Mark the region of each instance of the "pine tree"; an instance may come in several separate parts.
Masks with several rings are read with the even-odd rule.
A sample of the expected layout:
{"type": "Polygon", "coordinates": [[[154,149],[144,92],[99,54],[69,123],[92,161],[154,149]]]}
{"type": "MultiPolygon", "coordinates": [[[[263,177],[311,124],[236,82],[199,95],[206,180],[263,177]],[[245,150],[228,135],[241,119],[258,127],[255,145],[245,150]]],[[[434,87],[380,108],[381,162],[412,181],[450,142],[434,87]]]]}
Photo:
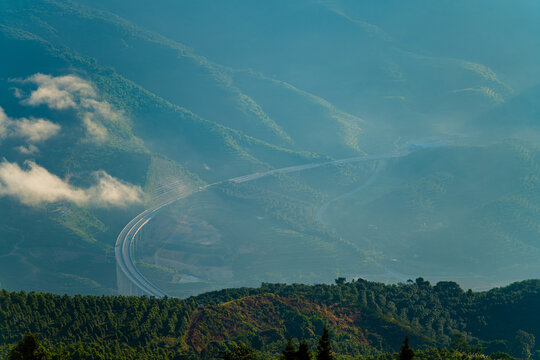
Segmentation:
{"type": "Polygon", "coordinates": [[[299,347],[297,353],[297,360],[312,360],[313,358],[311,351],[308,344],[306,340],[302,340],[299,345],[299,347]]]}
{"type": "Polygon", "coordinates": [[[323,331],[323,333],[319,341],[319,343],[317,347],[317,351],[316,360],[335,360],[331,347],[329,333],[327,328],[325,327],[323,331]]]}
{"type": "Polygon", "coordinates": [[[296,360],[297,358],[297,351],[290,337],[286,346],[282,351],[280,355],[280,360],[296,360]]]}
{"type": "Polygon", "coordinates": [[[409,344],[409,340],[408,335],[403,342],[399,355],[399,359],[402,360],[412,360],[414,357],[414,352],[412,348],[410,348],[409,344]]]}
{"type": "Polygon", "coordinates": [[[19,343],[12,348],[7,359],[12,360],[40,360],[45,359],[45,353],[36,334],[26,334],[19,343]]]}

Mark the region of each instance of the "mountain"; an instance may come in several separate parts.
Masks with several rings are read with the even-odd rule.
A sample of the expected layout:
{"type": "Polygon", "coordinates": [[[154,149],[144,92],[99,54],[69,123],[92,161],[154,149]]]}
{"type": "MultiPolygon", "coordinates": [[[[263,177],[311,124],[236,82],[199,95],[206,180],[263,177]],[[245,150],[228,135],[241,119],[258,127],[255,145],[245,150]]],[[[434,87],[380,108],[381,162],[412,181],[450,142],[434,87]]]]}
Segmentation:
{"type": "Polygon", "coordinates": [[[359,246],[377,253],[384,259],[382,263],[385,270],[379,271],[379,279],[405,280],[423,273],[429,279],[445,280],[450,272],[465,285],[477,288],[487,288],[492,284],[501,284],[525,278],[534,278],[539,271],[533,259],[538,258],[538,225],[537,188],[538,170],[536,165],[539,155],[537,145],[525,142],[510,141],[503,143],[473,147],[448,147],[419,151],[406,157],[388,161],[377,175],[377,180],[368,190],[352,191],[329,202],[322,218],[343,237],[357,242],[359,246]]]}
{"type": "MultiPolygon", "coordinates": [[[[160,176],[180,176],[185,184],[194,184],[202,181],[193,171],[202,172],[202,177],[210,181],[271,166],[267,161],[278,161],[284,164],[307,161],[315,156],[307,152],[299,153],[270,144],[243,134],[238,131],[207,120],[144,89],[111,69],[99,65],[91,58],[82,57],[53,37],[57,46],[39,36],[19,28],[2,25],[2,47],[8,50],[3,75],[3,97],[9,100],[2,106],[10,117],[25,116],[52,118],[63,127],[70,126],[61,139],[50,146],[47,142],[47,155],[30,154],[48,170],[62,176],[82,178],[94,170],[103,170],[140,186],[148,185],[147,178],[153,176],[159,180],[160,176]],[[87,116],[87,109],[74,111],[54,111],[60,109],[26,109],[12,92],[17,81],[26,85],[35,74],[60,74],[49,79],[52,83],[63,76],[75,76],[78,80],[98,89],[101,103],[119,113],[113,121],[102,115],[100,126],[109,133],[106,141],[89,141],[82,136],[75,118],[87,116]],[[174,170],[159,175],[160,167],[172,162],[174,170]],[[39,67],[30,59],[40,58],[39,67]],[[150,167],[156,174],[146,174],[150,167]]],[[[44,238],[55,246],[67,240],[72,241],[78,237],[101,247],[101,262],[112,263],[110,256],[112,242],[119,227],[142,208],[138,207],[122,213],[101,210],[97,218],[94,209],[71,209],[72,204],[59,204],[54,210],[60,217],[44,209],[22,209],[8,225],[30,221],[28,211],[36,212],[35,216],[45,216],[47,224],[37,232],[53,232],[59,222],[68,232],[59,238],[51,233],[44,238]],[[102,217],[109,218],[110,224],[103,223],[102,217]]],[[[23,2],[5,11],[11,15],[3,18],[14,23],[25,16],[28,9],[23,2]]],[[[28,157],[9,142],[3,142],[4,154],[20,161],[28,157]]],[[[44,3],[41,7],[27,6],[43,13],[68,10],[58,4],[44,3]]],[[[94,284],[94,291],[101,292],[101,284],[80,275],[60,273],[55,276],[67,276],[94,284]]],[[[12,240],[15,251],[19,236],[17,228],[6,230],[12,240]]],[[[57,291],[81,291],[79,287],[69,283],[57,291]]],[[[110,20],[106,26],[116,26],[121,32],[127,29],[110,20]]],[[[14,279],[3,278],[6,287],[15,283],[14,279]]],[[[77,258],[79,250],[70,249],[71,257],[77,258]]],[[[145,46],[158,46],[154,41],[146,41],[145,46]]],[[[169,51],[179,51],[170,45],[169,51]]],[[[22,259],[13,259],[17,265],[22,259]]],[[[6,270],[6,277],[12,275],[6,270]]],[[[39,240],[31,236],[33,242],[39,240]]],[[[110,289],[116,285],[109,283],[110,289]]]]}
{"type": "Polygon", "coordinates": [[[224,287],[255,286],[262,282],[321,282],[343,275],[388,281],[405,280],[424,273],[429,280],[458,279],[462,284],[482,290],[537,274],[537,164],[535,96],[539,82],[536,40],[538,6],[524,0],[515,4],[443,1],[438,4],[415,0],[406,6],[399,2],[313,1],[255,3],[244,0],[222,2],[157,0],[150,7],[146,1],[25,0],[0,3],[0,45],[4,65],[0,68],[0,254],[0,286],[12,290],[38,290],[58,293],[117,294],[115,239],[129,221],[149,207],[164,205],[139,234],[141,238],[131,254],[136,271],[171,296],[187,296],[224,287]]]}
{"type": "Polygon", "coordinates": [[[98,1],[85,3],[118,14],[145,27],[200,51],[213,61],[237,69],[253,69],[318,95],[352,114],[362,114],[366,122],[376,121],[374,128],[419,136],[420,131],[452,130],[473,119],[492,105],[506,100],[535,83],[539,76],[535,62],[538,56],[533,35],[538,26],[534,16],[539,7],[527,1],[519,1],[515,6],[484,1],[474,3],[446,1],[434,5],[427,1],[419,0],[403,5],[399,0],[380,3],[337,0],[329,1],[275,1],[264,5],[242,0],[219,4],[209,1],[192,2],[160,0],[151,8],[143,1],[98,1]],[[169,9],[166,14],[161,13],[163,8],[169,9]]]}

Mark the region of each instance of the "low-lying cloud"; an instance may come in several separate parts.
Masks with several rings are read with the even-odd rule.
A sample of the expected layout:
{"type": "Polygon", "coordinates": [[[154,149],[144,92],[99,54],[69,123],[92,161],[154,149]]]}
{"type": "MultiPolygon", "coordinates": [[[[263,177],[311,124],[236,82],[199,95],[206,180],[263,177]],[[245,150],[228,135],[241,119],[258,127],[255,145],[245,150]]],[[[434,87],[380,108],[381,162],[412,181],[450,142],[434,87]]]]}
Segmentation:
{"type": "Polygon", "coordinates": [[[27,118],[13,119],[7,116],[2,107],[0,107],[0,139],[11,138],[21,138],[26,139],[27,142],[32,143],[36,143],[45,141],[57,134],[61,129],[60,125],[54,123],[48,120],[40,118],[27,118]]]}
{"type": "Polygon", "coordinates": [[[126,206],[130,204],[141,202],[143,193],[141,188],[121,181],[115,178],[103,171],[94,172],[94,176],[97,181],[97,184],[89,188],[87,192],[93,200],[91,200],[95,205],[102,206],[126,206]]]}
{"type": "Polygon", "coordinates": [[[108,134],[107,129],[100,123],[95,121],[92,115],[88,114],[83,117],[83,124],[86,129],[87,137],[99,143],[106,141],[108,134]]]}
{"type": "Polygon", "coordinates": [[[26,138],[30,142],[34,143],[44,141],[57,134],[60,130],[60,126],[47,120],[39,118],[40,119],[28,119],[24,118],[13,122],[13,127],[14,135],[18,137],[26,138]]]}
{"type": "Polygon", "coordinates": [[[21,154],[26,155],[33,155],[39,152],[39,149],[34,145],[31,144],[27,146],[21,145],[16,148],[21,154]]]}
{"type": "Polygon", "coordinates": [[[20,89],[16,89],[22,104],[32,106],[45,105],[52,109],[59,110],[73,109],[77,111],[87,134],[87,139],[100,143],[106,141],[108,137],[108,130],[103,124],[110,121],[116,121],[123,118],[123,113],[113,108],[108,102],[98,100],[98,95],[96,90],[91,83],[75,75],[68,75],[55,77],[48,75],[38,73],[21,81],[23,83],[31,83],[36,85],[37,89],[31,91],[29,95],[25,95],[20,89]]]}
{"type": "Polygon", "coordinates": [[[60,110],[71,108],[76,108],[80,98],[95,97],[96,95],[95,91],[89,83],[78,77],[73,75],[68,75],[55,77],[48,75],[38,73],[22,81],[24,82],[37,84],[38,88],[31,92],[30,96],[22,101],[23,104],[34,106],[45,104],[53,109],[60,110]]]}
{"type": "Polygon", "coordinates": [[[0,140],[6,137],[7,137],[8,131],[8,125],[10,120],[9,119],[2,108],[0,106],[0,140]]]}
{"type": "Polygon", "coordinates": [[[38,206],[45,203],[60,201],[69,201],[81,206],[108,207],[123,207],[142,202],[143,193],[140,187],[127,183],[115,178],[103,171],[94,172],[93,174],[96,184],[88,188],[78,188],[31,161],[25,162],[25,168],[21,168],[17,163],[13,163],[3,160],[0,164],[0,196],[10,196],[16,198],[22,203],[29,206],[38,206]]]}

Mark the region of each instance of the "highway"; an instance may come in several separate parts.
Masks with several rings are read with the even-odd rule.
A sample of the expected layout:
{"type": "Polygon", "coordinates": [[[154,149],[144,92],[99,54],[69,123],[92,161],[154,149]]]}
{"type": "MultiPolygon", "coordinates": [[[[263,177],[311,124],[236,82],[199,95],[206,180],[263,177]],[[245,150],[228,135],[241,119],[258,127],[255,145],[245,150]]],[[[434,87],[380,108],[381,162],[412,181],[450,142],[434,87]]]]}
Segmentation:
{"type": "Polygon", "coordinates": [[[142,212],[129,222],[122,230],[117,238],[115,246],[115,256],[118,267],[127,279],[144,294],[160,298],[166,296],[167,294],[145,278],[137,268],[133,260],[135,249],[135,239],[138,234],[146,224],[150,222],[153,217],[158,214],[160,210],[169,205],[196,192],[202,191],[210,186],[214,186],[219,183],[216,183],[200,187],[197,191],[190,191],[176,180],[176,181],[166,185],[166,189],[159,187],[154,199],[158,200],[158,204],[142,212]]]}
{"type": "Polygon", "coordinates": [[[302,171],[328,165],[333,165],[351,163],[369,161],[380,160],[400,157],[405,156],[411,153],[411,151],[401,151],[393,153],[381,155],[364,156],[341,159],[318,163],[315,163],[288,167],[271,170],[264,172],[259,172],[229,179],[225,181],[237,183],[241,183],[257,179],[277,173],[289,173],[302,171]]]}
{"type": "MultiPolygon", "coordinates": [[[[169,190],[159,188],[159,200],[158,204],[144,211],[138,215],[127,224],[120,233],[117,238],[115,248],[115,256],[118,267],[129,281],[145,295],[153,296],[159,298],[166,296],[167,294],[152,283],[141,274],[133,261],[133,257],[135,250],[135,237],[147,223],[165,207],[196,192],[203,191],[215,185],[227,182],[238,183],[242,183],[255,180],[260,178],[279,173],[290,173],[303,171],[327,165],[334,165],[379,160],[402,157],[424,148],[422,144],[410,146],[406,149],[398,150],[392,153],[380,155],[361,156],[323,162],[307,164],[276,169],[263,172],[259,172],[229,179],[200,187],[194,191],[187,191],[186,188],[173,188],[169,190]]],[[[442,142],[437,144],[429,143],[429,147],[442,146],[448,145],[442,142]]],[[[175,184],[179,184],[176,180],[175,184]]]]}
{"type": "Polygon", "coordinates": [[[115,255],[117,264],[122,272],[128,280],[145,294],[157,297],[162,297],[166,295],[164,292],[149,281],[139,272],[132,259],[134,252],[134,240],[139,231],[157,214],[159,210],[171,202],[157,205],[144,211],[129,222],[122,230],[117,239],[115,249],[115,255]]]}

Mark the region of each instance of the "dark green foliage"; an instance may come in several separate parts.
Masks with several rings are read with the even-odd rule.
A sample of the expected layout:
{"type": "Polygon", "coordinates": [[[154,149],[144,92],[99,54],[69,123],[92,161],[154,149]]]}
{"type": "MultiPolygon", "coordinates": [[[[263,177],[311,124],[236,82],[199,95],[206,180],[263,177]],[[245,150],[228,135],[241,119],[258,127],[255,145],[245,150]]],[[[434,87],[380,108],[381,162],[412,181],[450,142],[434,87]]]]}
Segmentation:
{"type": "Polygon", "coordinates": [[[280,360],[296,360],[297,358],[297,350],[292,342],[291,338],[289,338],[286,346],[282,351],[280,355],[280,360]]]}
{"type": "MultiPolygon", "coordinates": [[[[458,332],[466,332],[475,338],[482,339],[488,353],[496,351],[512,352],[516,332],[522,328],[529,333],[538,336],[540,330],[538,322],[533,320],[540,318],[537,304],[540,299],[540,280],[531,280],[513,284],[507,287],[479,293],[463,291],[455,282],[442,282],[432,287],[425,281],[418,280],[412,284],[385,285],[361,280],[339,286],[319,285],[312,286],[300,285],[288,286],[280,284],[264,284],[260,289],[231,289],[205,294],[198,297],[205,304],[218,303],[253,295],[271,292],[286,297],[295,297],[299,296],[329,304],[351,305],[364,307],[366,314],[383,315],[410,326],[419,334],[437,341],[442,345],[449,346],[451,342],[451,336],[458,332]],[[488,349],[492,345],[493,350],[488,349]]],[[[391,343],[394,349],[398,349],[400,344],[391,339],[391,334],[381,333],[386,344],[391,343]]]]}
{"type": "Polygon", "coordinates": [[[452,336],[451,344],[451,348],[464,353],[482,353],[482,347],[480,346],[474,346],[470,344],[469,343],[466,338],[462,333],[457,333],[452,336]]]}
{"type": "Polygon", "coordinates": [[[25,334],[21,340],[17,345],[13,347],[9,354],[8,360],[45,360],[46,357],[45,352],[36,334],[25,334]]]}
{"type": "Polygon", "coordinates": [[[334,358],[332,348],[330,343],[330,339],[329,332],[327,327],[324,327],[322,336],[321,337],[318,344],[317,349],[316,359],[319,360],[333,360],[334,358]]]}
{"type": "Polygon", "coordinates": [[[309,345],[304,338],[299,344],[298,349],[293,345],[292,339],[289,338],[285,347],[281,352],[279,358],[281,360],[312,360],[313,358],[309,345]]]}
{"type": "Polygon", "coordinates": [[[399,357],[400,360],[411,360],[414,358],[415,354],[413,350],[409,345],[409,340],[408,335],[404,340],[400,350],[399,357]]]}
{"type": "Polygon", "coordinates": [[[254,360],[258,358],[254,350],[245,344],[240,342],[240,345],[233,344],[230,349],[224,351],[220,354],[220,358],[227,360],[254,360]]]}
{"type": "Polygon", "coordinates": [[[493,353],[490,357],[491,359],[504,360],[513,360],[517,359],[513,357],[506,353],[502,352],[496,352],[498,353],[493,353]]]}
{"type": "Polygon", "coordinates": [[[446,282],[432,286],[423,281],[406,284],[389,285],[359,280],[340,285],[264,284],[259,288],[226,289],[186,299],[110,296],[63,296],[39,293],[0,291],[0,348],[0,354],[7,354],[12,346],[20,340],[23,334],[31,332],[39,335],[50,354],[67,354],[69,359],[162,359],[180,356],[206,359],[213,358],[230,343],[243,344],[256,349],[262,355],[278,356],[292,330],[295,334],[291,344],[301,338],[306,338],[295,351],[299,359],[309,359],[309,349],[318,339],[311,334],[322,333],[317,351],[317,356],[328,356],[330,348],[337,355],[363,356],[369,358],[399,351],[401,339],[406,335],[416,344],[415,359],[438,358],[423,351],[424,347],[451,347],[446,355],[437,350],[441,358],[457,356],[476,356],[483,346],[485,354],[504,353],[523,358],[537,356],[538,348],[534,340],[540,333],[537,313],[540,300],[540,281],[530,280],[486,292],[462,291],[456,283],[446,282]],[[276,323],[266,322],[264,302],[272,305],[278,319],[276,323]],[[199,331],[207,335],[194,344],[191,331],[199,331]],[[323,330],[325,323],[332,327],[332,341],[330,346],[329,329],[323,330]],[[209,308],[214,309],[211,316],[199,317],[209,308]],[[321,308],[338,310],[330,317],[321,308]],[[309,309],[315,312],[299,314],[300,309],[309,309]],[[236,312],[249,307],[253,313],[236,312]],[[362,337],[354,337],[359,330],[362,337]],[[286,304],[297,304],[294,309],[286,304]]]}
{"type": "Polygon", "coordinates": [[[10,293],[4,290],[0,294],[0,343],[14,343],[26,330],[38,333],[45,339],[53,339],[57,342],[71,343],[80,341],[89,342],[112,342],[125,343],[131,346],[144,346],[157,339],[167,337],[178,338],[186,331],[189,317],[196,305],[192,300],[183,300],[175,299],[159,300],[154,298],[113,296],[106,297],[88,296],[63,296],[39,293],[10,293]]]}
{"type": "Polygon", "coordinates": [[[297,353],[297,360],[312,360],[313,358],[310,348],[306,340],[302,340],[299,345],[297,353]]]}
{"type": "Polygon", "coordinates": [[[514,349],[513,353],[517,355],[518,357],[523,358],[529,359],[532,355],[532,351],[535,345],[535,336],[526,332],[522,330],[518,330],[514,339],[514,349]]]}

